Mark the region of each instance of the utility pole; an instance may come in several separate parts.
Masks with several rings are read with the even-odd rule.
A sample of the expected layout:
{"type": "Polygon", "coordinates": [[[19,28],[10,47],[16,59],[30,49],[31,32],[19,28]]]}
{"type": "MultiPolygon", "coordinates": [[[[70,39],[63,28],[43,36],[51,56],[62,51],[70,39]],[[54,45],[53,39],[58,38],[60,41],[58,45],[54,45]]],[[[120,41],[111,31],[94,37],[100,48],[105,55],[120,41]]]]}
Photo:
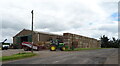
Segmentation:
{"type": "Polygon", "coordinates": [[[31,33],[32,43],[32,47],[31,51],[33,54],[33,10],[31,11],[32,15],[32,29],[31,27],[32,31],[31,33]]]}

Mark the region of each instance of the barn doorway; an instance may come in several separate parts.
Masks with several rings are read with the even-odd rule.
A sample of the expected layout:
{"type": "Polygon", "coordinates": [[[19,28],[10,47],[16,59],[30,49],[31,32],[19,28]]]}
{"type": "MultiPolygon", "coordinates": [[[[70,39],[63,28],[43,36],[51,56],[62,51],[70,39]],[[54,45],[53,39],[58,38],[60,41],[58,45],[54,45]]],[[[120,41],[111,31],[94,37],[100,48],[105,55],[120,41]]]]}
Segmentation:
{"type": "Polygon", "coordinates": [[[16,41],[17,43],[15,44],[21,44],[23,42],[32,42],[32,36],[30,35],[26,35],[28,36],[24,36],[16,37],[16,41]]]}
{"type": "Polygon", "coordinates": [[[24,37],[20,37],[20,41],[21,43],[24,42],[28,42],[28,36],[22,36],[24,37]]]}

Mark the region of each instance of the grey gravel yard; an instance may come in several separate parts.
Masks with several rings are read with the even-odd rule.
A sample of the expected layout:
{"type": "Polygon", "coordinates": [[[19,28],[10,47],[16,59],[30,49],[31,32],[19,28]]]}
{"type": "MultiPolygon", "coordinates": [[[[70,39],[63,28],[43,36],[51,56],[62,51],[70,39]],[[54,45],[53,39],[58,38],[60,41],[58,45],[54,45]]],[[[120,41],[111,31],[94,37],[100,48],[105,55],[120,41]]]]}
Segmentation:
{"type": "MultiPolygon", "coordinates": [[[[51,51],[47,50],[39,51],[35,51],[33,52],[37,54],[37,56],[25,59],[18,60],[12,61],[3,62],[3,64],[118,64],[118,49],[114,49],[115,48],[111,49],[102,49],[90,50],[74,51],[51,51]]],[[[18,53],[18,51],[21,52],[25,52],[21,50],[5,50],[3,54],[4,55],[9,54],[9,55],[11,54],[18,53]]]]}

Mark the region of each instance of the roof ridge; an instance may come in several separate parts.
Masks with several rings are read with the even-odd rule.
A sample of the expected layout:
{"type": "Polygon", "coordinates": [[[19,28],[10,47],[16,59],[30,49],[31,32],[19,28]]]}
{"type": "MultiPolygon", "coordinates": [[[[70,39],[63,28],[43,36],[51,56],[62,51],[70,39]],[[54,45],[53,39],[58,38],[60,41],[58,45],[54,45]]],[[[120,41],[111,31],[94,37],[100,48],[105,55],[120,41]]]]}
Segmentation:
{"type": "MultiPolygon", "coordinates": [[[[62,36],[62,35],[50,33],[51,32],[44,32],[40,31],[39,33],[39,31],[35,31],[33,30],[33,32],[38,33],[49,34],[53,35],[57,35],[62,36]]],[[[32,31],[32,30],[27,29],[23,29],[23,30],[27,30],[32,31]]]]}

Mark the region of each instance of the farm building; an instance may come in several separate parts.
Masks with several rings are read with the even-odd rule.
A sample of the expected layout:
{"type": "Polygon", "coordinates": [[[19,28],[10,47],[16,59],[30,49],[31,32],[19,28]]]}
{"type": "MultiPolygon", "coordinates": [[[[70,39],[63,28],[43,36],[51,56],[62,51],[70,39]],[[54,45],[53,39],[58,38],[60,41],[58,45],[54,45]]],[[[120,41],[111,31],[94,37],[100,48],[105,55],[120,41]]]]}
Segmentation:
{"type": "Polygon", "coordinates": [[[33,38],[33,43],[36,44],[44,44],[45,46],[46,42],[48,42],[52,39],[57,39],[58,38],[62,39],[66,46],[67,45],[69,49],[71,46],[75,46],[77,49],[77,47],[82,48],[96,48],[100,47],[100,42],[97,40],[96,39],[83,36],[69,33],[63,33],[63,35],[60,35],[48,33],[43,32],[33,31],[33,36],[31,36],[31,30],[25,29],[24,29],[21,31],[13,37],[13,44],[20,44],[25,41],[26,42],[31,42],[33,38]]]}
{"type": "Polygon", "coordinates": [[[13,44],[21,44],[23,42],[31,42],[33,38],[33,43],[36,44],[42,42],[46,42],[52,40],[50,39],[62,38],[63,36],[62,35],[58,35],[54,34],[41,32],[35,31],[33,31],[33,36],[31,36],[31,30],[25,29],[23,29],[23,30],[18,33],[18,34],[13,37],[13,44]]]}

